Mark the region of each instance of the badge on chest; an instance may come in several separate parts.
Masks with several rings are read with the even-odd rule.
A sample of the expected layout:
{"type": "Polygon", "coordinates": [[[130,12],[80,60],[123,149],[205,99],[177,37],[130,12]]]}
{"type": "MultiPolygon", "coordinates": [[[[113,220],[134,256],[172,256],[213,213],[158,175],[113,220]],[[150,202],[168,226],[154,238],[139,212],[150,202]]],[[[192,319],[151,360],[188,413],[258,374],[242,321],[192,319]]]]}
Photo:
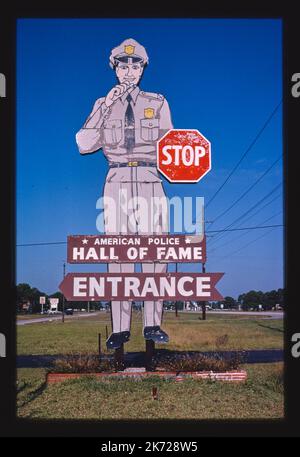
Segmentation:
{"type": "Polygon", "coordinates": [[[154,117],[155,111],[154,109],[149,107],[150,108],[145,108],[144,111],[144,117],[148,119],[152,119],[154,117]]]}

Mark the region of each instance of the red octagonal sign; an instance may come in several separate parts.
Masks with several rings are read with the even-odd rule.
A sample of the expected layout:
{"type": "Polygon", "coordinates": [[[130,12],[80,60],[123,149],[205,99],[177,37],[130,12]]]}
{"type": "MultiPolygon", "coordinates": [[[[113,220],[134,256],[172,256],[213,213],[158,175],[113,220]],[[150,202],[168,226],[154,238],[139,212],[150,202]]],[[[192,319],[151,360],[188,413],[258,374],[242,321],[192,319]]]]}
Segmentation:
{"type": "Polygon", "coordinates": [[[157,169],[171,182],[197,182],[211,170],[211,143],[197,130],[171,129],[157,142],[157,169]]]}

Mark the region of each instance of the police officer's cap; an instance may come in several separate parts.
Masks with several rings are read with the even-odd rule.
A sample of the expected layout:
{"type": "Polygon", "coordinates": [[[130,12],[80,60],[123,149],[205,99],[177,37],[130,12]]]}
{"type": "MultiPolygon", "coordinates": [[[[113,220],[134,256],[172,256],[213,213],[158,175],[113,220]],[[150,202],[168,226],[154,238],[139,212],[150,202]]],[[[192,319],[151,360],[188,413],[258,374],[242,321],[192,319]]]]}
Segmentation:
{"type": "Polygon", "coordinates": [[[131,38],[123,41],[120,45],[116,47],[111,51],[110,60],[110,64],[111,68],[114,68],[118,62],[131,63],[141,62],[143,65],[148,64],[149,60],[147,53],[144,47],[135,40],[131,38]]]}

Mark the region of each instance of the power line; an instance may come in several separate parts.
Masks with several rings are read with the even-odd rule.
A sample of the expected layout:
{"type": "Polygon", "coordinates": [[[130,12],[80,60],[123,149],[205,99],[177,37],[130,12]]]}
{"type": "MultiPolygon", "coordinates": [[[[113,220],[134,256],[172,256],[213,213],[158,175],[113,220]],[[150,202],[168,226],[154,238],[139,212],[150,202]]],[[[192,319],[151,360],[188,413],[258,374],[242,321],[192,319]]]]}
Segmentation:
{"type": "Polygon", "coordinates": [[[225,255],[223,258],[231,257],[232,256],[238,252],[239,252],[247,247],[265,236],[266,236],[274,230],[275,230],[276,227],[271,228],[268,232],[267,232],[251,241],[245,245],[241,247],[235,251],[230,253],[230,254],[225,255]]]}
{"type": "MultiPolygon", "coordinates": [[[[214,252],[219,249],[235,241],[236,241],[250,232],[251,228],[252,230],[253,228],[254,227],[246,229],[248,228],[232,229],[235,230],[247,230],[246,233],[242,233],[241,235],[230,240],[220,245],[213,248],[211,252],[214,252]]],[[[282,210],[280,211],[260,223],[263,224],[267,222],[277,216],[282,213],[282,210]]],[[[273,227],[282,226],[284,225],[282,224],[276,224],[278,225],[274,225],[273,227]]],[[[271,227],[273,226],[264,226],[265,228],[267,227],[271,227]]],[[[258,227],[256,228],[262,228],[262,226],[258,227]]]]}
{"type": "Polygon", "coordinates": [[[40,243],[31,243],[19,244],[15,245],[18,247],[31,246],[35,246],[58,245],[67,244],[67,242],[44,242],[40,243]]]}
{"type": "MultiPolygon", "coordinates": [[[[234,167],[220,187],[217,190],[205,206],[206,209],[213,200],[214,200],[217,195],[226,184],[237,169],[243,160],[250,151],[257,141],[271,120],[275,114],[282,103],[282,99],[267,119],[258,133],[247,149],[238,162],[234,167]]],[[[223,213],[216,218],[218,218],[225,214],[228,211],[254,187],[270,170],[277,162],[277,160],[253,185],[253,186],[248,189],[234,204],[223,213]]],[[[216,219],[209,223],[212,224],[214,223],[216,219]]]]}
{"type": "Polygon", "coordinates": [[[265,122],[262,127],[257,134],[254,139],[244,153],[238,162],[234,167],[220,187],[217,190],[207,203],[206,207],[206,209],[209,205],[223,188],[237,169],[243,160],[250,151],[257,141],[279,108],[282,102],[282,99],[272,112],[265,122]]]}
{"type": "MultiPolygon", "coordinates": [[[[241,228],[236,228],[227,230],[223,229],[211,231],[206,232],[209,233],[217,233],[226,231],[230,232],[234,231],[247,230],[258,229],[262,229],[271,227],[275,227],[280,226],[278,225],[272,225],[268,226],[257,226],[241,228]]],[[[22,244],[18,244],[16,245],[17,247],[26,246],[26,247],[31,246],[40,246],[53,245],[57,245],[68,244],[65,242],[46,242],[42,243],[34,243],[22,244]]],[[[280,224],[281,227],[283,225],[281,224],[280,224]]]]}
{"type": "MultiPolygon", "coordinates": [[[[271,195],[282,185],[282,182],[281,182],[276,186],[267,194],[261,199],[257,202],[248,210],[232,222],[232,223],[225,227],[225,229],[231,228],[231,227],[242,219],[246,216],[253,210],[258,206],[271,195]]],[[[218,234],[215,236],[218,237],[218,234]]]]}
{"type": "Polygon", "coordinates": [[[246,191],[244,191],[242,195],[236,200],[225,210],[220,214],[213,220],[211,225],[213,224],[219,219],[223,216],[229,211],[238,203],[255,187],[270,171],[279,161],[282,157],[282,153],[279,158],[258,178],[246,191]]]}
{"type": "Polygon", "coordinates": [[[273,227],[283,226],[283,224],[276,224],[276,225],[258,226],[248,227],[242,228],[238,228],[228,229],[226,230],[224,229],[212,231],[208,231],[208,233],[221,232],[226,232],[241,231],[246,230],[261,229],[273,227]]]}
{"type": "MultiPolygon", "coordinates": [[[[244,224],[251,219],[268,206],[277,199],[282,196],[281,193],[275,197],[264,205],[253,214],[248,217],[243,221],[239,224],[238,224],[236,228],[237,228],[244,224]]],[[[225,234],[221,235],[216,239],[212,239],[212,243],[216,242],[217,241],[228,234],[229,233],[223,233],[225,234]]],[[[267,221],[265,221],[260,224],[262,224],[267,221]]],[[[210,235],[213,237],[214,238],[214,235],[210,235]]]]}

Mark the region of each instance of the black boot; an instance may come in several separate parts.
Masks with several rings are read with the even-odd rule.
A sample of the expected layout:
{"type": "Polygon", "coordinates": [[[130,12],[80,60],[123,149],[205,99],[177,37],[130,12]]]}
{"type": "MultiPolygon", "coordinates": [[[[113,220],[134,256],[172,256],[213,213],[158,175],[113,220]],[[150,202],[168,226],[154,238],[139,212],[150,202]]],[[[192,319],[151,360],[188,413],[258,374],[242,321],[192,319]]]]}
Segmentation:
{"type": "Polygon", "coordinates": [[[122,344],[128,342],[130,337],[130,332],[128,331],[123,331],[125,332],[112,333],[109,337],[106,342],[107,349],[116,349],[120,348],[122,344]]]}
{"type": "Polygon", "coordinates": [[[169,342],[169,338],[167,334],[162,330],[161,330],[160,326],[150,326],[144,328],[144,338],[147,340],[152,340],[157,343],[167,343],[169,342]]]}

